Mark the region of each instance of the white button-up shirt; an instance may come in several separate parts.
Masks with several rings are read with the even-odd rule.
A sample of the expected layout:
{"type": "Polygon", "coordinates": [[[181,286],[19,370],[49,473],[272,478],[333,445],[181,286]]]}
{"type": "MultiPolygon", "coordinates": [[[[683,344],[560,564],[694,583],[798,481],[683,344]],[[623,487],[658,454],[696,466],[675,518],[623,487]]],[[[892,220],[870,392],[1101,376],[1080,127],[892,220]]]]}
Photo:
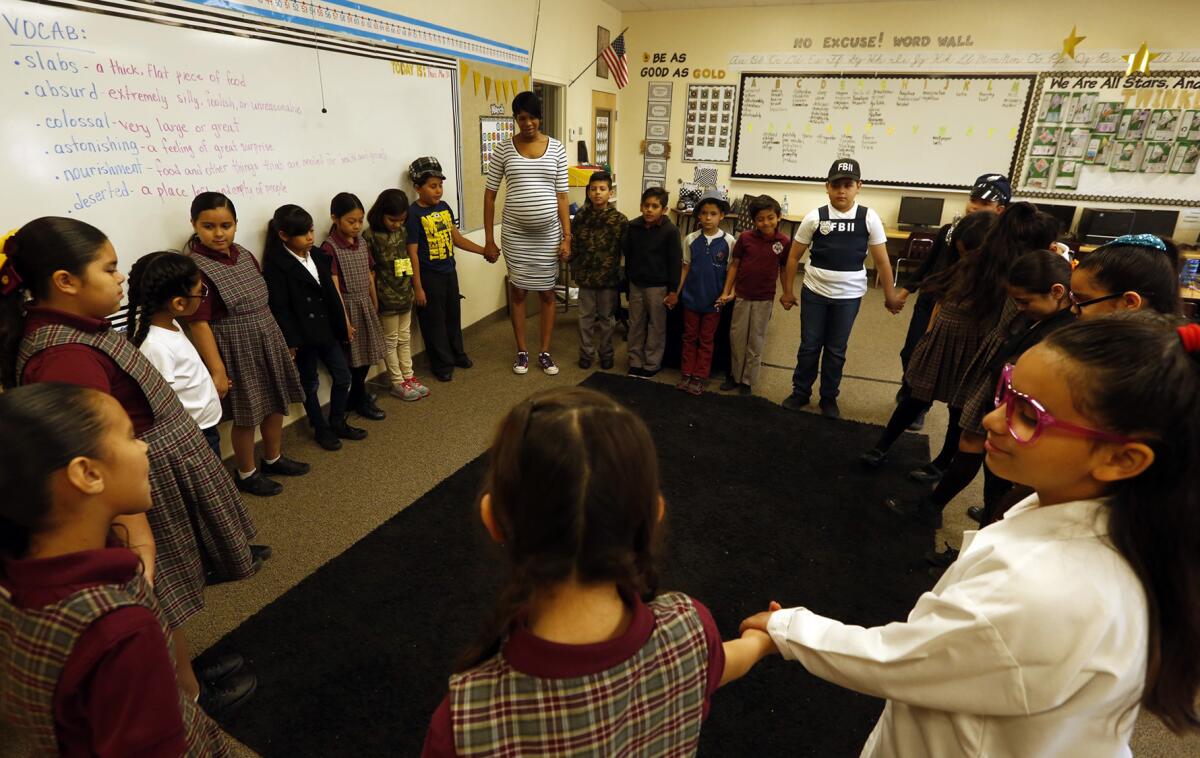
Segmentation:
{"type": "Polygon", "coordinates": [[[1143,587],[1126,561],[1107,541],[1107,517],[1103,501],[1079,501],[1040,508],[1036,494],[1016,505],[1003,520],[982,530],[965,532],[961,554],[932,590],[921,595],[906,621],[870,629],[843,624],[799,607],[771,614],[767,630],[785,658],[799,661],[812,673],[833,683],[889,701],[862,751],[862,756],[1086,757],[1127,756],[1145,678],[1148,649],[1148,611],[1143,587]]]}

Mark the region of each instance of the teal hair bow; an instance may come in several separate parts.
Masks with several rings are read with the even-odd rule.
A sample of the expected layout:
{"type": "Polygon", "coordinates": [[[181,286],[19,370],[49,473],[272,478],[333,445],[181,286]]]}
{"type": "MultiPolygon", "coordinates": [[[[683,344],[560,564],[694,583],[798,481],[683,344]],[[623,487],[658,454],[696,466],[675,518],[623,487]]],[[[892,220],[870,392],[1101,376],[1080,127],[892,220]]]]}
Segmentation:
{"type": "Polygon", "coordinates": [[[1156,235],[1148,234],[1132,234],[1120,236],[1102,246],[1105,247],[1123,245],[1155,249],[1163,252],[1167,252],[1167,247],[1163,240],[1156,235]]]}

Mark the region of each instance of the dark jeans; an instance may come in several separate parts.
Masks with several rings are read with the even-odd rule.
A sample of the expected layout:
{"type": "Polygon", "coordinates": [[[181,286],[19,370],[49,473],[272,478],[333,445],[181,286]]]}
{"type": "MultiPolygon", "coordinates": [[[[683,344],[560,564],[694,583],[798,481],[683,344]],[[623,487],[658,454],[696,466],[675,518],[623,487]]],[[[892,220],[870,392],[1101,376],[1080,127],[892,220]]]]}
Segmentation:
{"type": "Polygon", "coordinates": [[[426,353],[430,361],[432,371],[436,374],[444,374],[452,371],[457,360],[465,356],[461,326],[461,306],[457,272],[443,273],[422,270],[421,283],[427,299],[426,307],[416,309],[426,353]]]}
{"type": "Polygon", "coordinates": [[[803,287],[800,300],[801,320],[801,341],[797,356],[797,365],[793,375],[793,390],[797,395],[810,396],[820,366],[821,383],[819,396],[832,399],[837,397],[844,367],[849,336],[861,304],[861,298],[845,299],[828,298],[803,287]]]}
{"type": "Polygon", "coordinates": [[[338,425],[344,421],[346,408],[346,404],[351,378],[342,346],[335,341],[325,345],[302,346],[297,350],[296,363],[305,395],[304,407],[311,426],[315,429],[321,429],[331,425],[338,425]],[[324,364],[331,377],[332,382],[328,422],[323,416],[318,391],[319,387],[318,360],[324,364]]]}
{"type": "Polygon", "coordinates": [[[222,458],[221,454],[220,439],[220,435],[216,424],[208,428],[201,429],[206,441],[219,460],[222,458]]]}

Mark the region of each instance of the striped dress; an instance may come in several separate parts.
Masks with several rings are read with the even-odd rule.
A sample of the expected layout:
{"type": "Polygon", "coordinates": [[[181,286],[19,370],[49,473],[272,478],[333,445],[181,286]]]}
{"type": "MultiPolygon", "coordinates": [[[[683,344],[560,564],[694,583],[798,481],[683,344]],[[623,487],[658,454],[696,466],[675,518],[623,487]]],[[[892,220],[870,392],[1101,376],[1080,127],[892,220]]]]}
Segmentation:
{"type": "Polygon", "coordinates": [[[490,163],[486,186],[488,190],[498,191],[503,180],[507,179],[502,219],[501,246],[508,270],[509,281],[518,288],[533,291],[552,290],[557,282],[559,267],[559,250],[564,236],[558,214],[557,194],[568,192],[566,152],[561,142],[549,137],[547,148],[541,157],[531,159],[521,155],[511,140],[499,144],[490,163]]]}

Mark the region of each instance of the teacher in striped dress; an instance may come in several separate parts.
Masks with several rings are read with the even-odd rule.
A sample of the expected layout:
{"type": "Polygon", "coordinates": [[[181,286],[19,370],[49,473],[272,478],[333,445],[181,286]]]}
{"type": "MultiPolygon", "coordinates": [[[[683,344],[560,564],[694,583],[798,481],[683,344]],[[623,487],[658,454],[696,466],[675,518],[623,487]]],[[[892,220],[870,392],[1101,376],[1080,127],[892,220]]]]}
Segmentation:
{"type": "Polygon", "coordinates": [[[536,292],[541,302],[540,314],[541,338],[538,365],[548,375],[558,374],[558,368],[549,353],[555,317],[554,289],[557,282],[560,258],[566,260],[570,250],[570,222],[567,197],[567,163],[565,150],[561,142],[540,132],[542,105],[536,93],[525,91],[514,97],[512,108],[517,129],[513,139],[498,146],[490,162],[484,198],[485,251],[489,256],[501,252],[494,239],[495,200],[502,181],[507,178],[501,237],[510,290],[510,315],[518,351],[513,367],[514,374],[526,374],[530,368],[525,332],[527,292],[536,292]]]}

